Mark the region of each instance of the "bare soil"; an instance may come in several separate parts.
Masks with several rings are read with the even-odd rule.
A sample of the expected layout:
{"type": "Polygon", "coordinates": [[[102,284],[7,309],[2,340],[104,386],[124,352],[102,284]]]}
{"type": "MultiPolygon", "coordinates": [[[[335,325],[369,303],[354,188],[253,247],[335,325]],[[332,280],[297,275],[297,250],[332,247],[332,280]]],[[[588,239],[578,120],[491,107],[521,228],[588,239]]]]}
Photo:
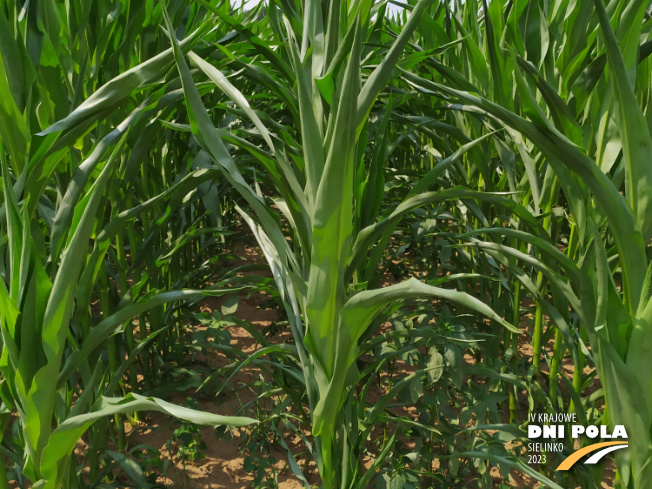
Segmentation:
{"type": "MultiPolygon", "coordinates": [[[[166,469],[158,479],[158,483],[191,489],[240,489],[254,487],[254,474],[245,470],[245,435],[239,431],[234,431],[231,441],[216,438],[212,428],[205,427],[200,430],[201,439],[207,447],[202,451],[204,459],[184,462],[177,456],[178,444],[170,442],[179,424],[164,415],[156,413],[142,421],[138,427],[125,423],[129,447],[141,444],[151,445],[159,450],[166,469]]],[[[195,398],[200,409],[218,414],[238,414],[242,406],[256,397],[254,392],[246,389],[239,391],[237,395],[230,393],[221,394],[223,401],[218,406],[212,401],[196,395],[193,389],[183,392],[176,392],[171,395],[173,401],[183,405],[187,397],[195,398]]],[[[262,331],[278,319],[276,310],[263,308],[269,297],[262,293],[249,294],[243,291],[239,296],[239,304],[236,316],[251,323],[262,331]]],[[[282,489],[297,489],[304,487],[288,468],[286,451],[279,446],[267,454],[276,460],[274,467],[278,474],[278,487],[282,489]]],[[[245,329],[235,326],[229,329],[232,336],[232,344],[246,353],[251,353],[260,347],[245,329]]],[[[266,263],[256,248],[240,244],[235,252],[244,259],[234,265],[266,263]]],[[[526,475],[512,469],[508,486],[518,489],[541,487],[538,482],[526,475]]],[[[232,383],[246,385],[261,374],[260,369],[248,368],[238,373],[232,383]]],[[[214,367],[224,366],[227,362],[223,355],[208,352],[200,357],[201,361],[214,367]]],[[[224,298],[208,298],[201,303],[201,310],[206,312],[219,311],[224,298]]],[[[532,348],[528,339],[524,334],[519,340],[519,355],[531,358],[532,348]]],[[[611,489],[615,470],[610,460],[605,467],[605,478],[602,489],[611,489]]],[[[314,462],[310,462],[308,469],[310,484],[319,485],[314,462]]],[[[562,366],[562,373],[572,380],[572,359],[566,358],[562,366]]],[[[495,466],[491,471],[495,487],[506,484],[495,466]]],[[[522,420],[527,418],[527,402],[520,402],[522,420]]],[[[289,333],[280,333],[276,341],[284,341],[289,333]]],[[[380,398],[382,392],[372,392],[369,399],[380,398]]],[[[403,415],[414,415],[409,408],[404,408],[403,415]]],[[[287,440],[290,445],[299,445],[299,440],[287,440]]],[[[362,464],[369,468],[372,461],[365,459],[362,464]]],[[[552,353],[552,341],[545,347],[552,353]]],[[[255,272],[262,275],[271,276],[268,272],[255,272]]],[[[542,371],[548,368],[542,360],[542,371]]],[[[410,369],[406,364],[404,373],[409,373],[410,369]]],[[[468,354],[467,361],[475,360],[468,354]]],[[[436,460],[434,469],[440,464],[436,460]]],[[[587,366],[584,373],[590,373],[587,366]]],[[[527,327],[527,317],[523,324],[527,327]]]]}

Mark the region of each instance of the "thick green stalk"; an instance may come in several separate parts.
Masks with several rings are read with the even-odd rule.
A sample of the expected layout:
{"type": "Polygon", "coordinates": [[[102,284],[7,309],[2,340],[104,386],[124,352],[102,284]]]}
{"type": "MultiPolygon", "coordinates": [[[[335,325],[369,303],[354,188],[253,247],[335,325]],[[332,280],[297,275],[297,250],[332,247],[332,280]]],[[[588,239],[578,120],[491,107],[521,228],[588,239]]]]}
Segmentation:
{"type": "Polygon", "coordinates": [[[563,336],[560,330],[558,328],[555,332],[555,336],[552,359],[550,369],[550,375],[549,396],[554,405],[556,404],[558,391],[559,376],[561,360],[565,350],[564,345],[563,336]]]}
{"type": "MultiPolygon", "coordinates": [[[[520,325],[520,294],[521,286],[520,282],[515,282],[514,287],[512,323],[515,325],[520,325]]],[[[509,401],[510,423],[516,423],[518,414],[518,403],[515,386],[509,385],[509,401]]],[[[510,361],[512,368],[517,369],[519,360],[518,353],[518,336],[515,334],[508,331],[509,339],[511,344],[512,354],[510,361]]]]}
{"type": "MultiPolygon", "coordinates": [[[[151,371],[150,356],[151,358],[149,347],[142,352],[141,356],[145,390],[151,389],[151,371]]],[[[145,315],[140,315],[138,318],[140,337],[142,341],[148,337],[147,319],[145,315]]]]}
{"type": "MultiPolygon", "coordinates": [[[[116,236],[116,253],[119,264],[123,272],[119,274],[121,292],[124,296],[128,290],[127,275],[129,268],[126,258],[124,240],[123,234],[119,232],[116,236]]],[[[136,347],[133,332],[134,327],[131,319],[125,326],[125,337],[128,349],[131,353],[136,347]]],[[[132,392],[136,392],[138,383],[137,380],[136,363],[134,362],[128,372],[128,376],[132,392]]]]}
{"type": "MultiPolygon", "coordinates": [[[[118,353],[119,350],[116,338],[111,338],[107,344],[109,363],[109,370],[111,374],[116,373],[121,363],[118,353]]],[[[109,318],[111,309],[109,301],[110,301],[108,285],[106,279],[106,274],[101,275],[99,284],[101,288],[100,295],[100,300],[103,316],[105,318],[109,318]]],[[[115,413],[114,418],[116,426],[118,450],[124,450],[126,447],[126,440],[123,421],[123,415],[115,413]]]]}
{"type": "MultiPolygon", "coordinates": [[[[532,374],[533,379],[537,378],[540,372],[541,351],[543,331],[543,311],[541,305],[537,304],[535,312],[535,316],[532,349],[533,347],[532,374]]],[[[542,275],[539,271],[537,283],[539,290],[543,279],[542,275]]]]}
{"type": "MultiPolygon", "coordinates": [[[[581,397],[582,384],[583,376],[583,372],[585,365],[585,358],[580,342],[578,342],[577,347],[577,351],[578,363],[575,365],[573,375],[573,382],[572,380],[573,387],[576,393],[581,397]]],[[[571,399],[568,409],[570,413],[575,412],[577,408],[576,407],[573,400],[571,399]]]]}
{"type": "MultiPolygon", "coordinates": [[[[7,473],[2,455],[0,455],[0,489],[8,489],[10,488],[8,480],[7,473]]],[[[2,441],[4,434],[9,422],[10,415],[11,414],[7,413],[2,415],[0,422],[0,441],[2,441]]]]}
{"type": "Polygon", "coordinates": [[[89,431],[89,451],[88,456],[89,480],[96,480],[99,475],[100,464],[99,459],[99,455],[100,451],[108,447],[107,428],[105,418],[95,423],[89,431]]]}
{"type": "MultiPolygon", "coordinates": [[[[533,347],[532,372],[533,379],[537,378],[540,372],[541,349],[542,345],[543,327],[543,310],[541,304],[537,303],[536,305],[532,349],[533,347]]],[[[540,292],[542,297],[546,298],[546,290],[543,272],[537,272],[537,288],[540,292]]],[[[544,218],[543,227],[547,232],[551,233],[551,218],[550,213],[552,209],[552,202],[546,206],[546,212],[548,215],[544,218]]],[[[558,184],[557,183],[552,186],[556,189],[552,191],[552,195],[557,195],[558,184]]],[[[554,182],[558,182],[557,178],[554,182]]]]}
{"type": "MultiPolygon", "coordinates": [[[[563,338],[560,331],[557,329],[555,333],[555,340],[553,350],[553,356],[551,361],[549,394],[552,402],[555,403],[557,398],[558,380],[559,369],[562,357],[565,350],[563,347],[563,338]]],[[[568,242],[568,246],[566,250],[566,254],[569,258],[573,258],[579,244],[577,229],[575,225],[571,224],[570,234],[568,242]]],[[[581,350],[579,356],[582,357],[581,350]]]]}
{"type": "Polygon", "coordinates": [[[4,462],[0,456],[0,489],[10,489],[10,487],[7,476],[7,473],[4,462]]]}

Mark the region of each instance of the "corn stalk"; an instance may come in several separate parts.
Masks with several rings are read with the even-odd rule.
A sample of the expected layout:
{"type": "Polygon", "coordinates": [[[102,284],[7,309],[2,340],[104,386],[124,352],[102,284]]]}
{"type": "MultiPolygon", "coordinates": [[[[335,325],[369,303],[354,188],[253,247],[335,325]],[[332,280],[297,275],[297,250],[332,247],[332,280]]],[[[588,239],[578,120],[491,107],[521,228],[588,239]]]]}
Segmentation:
{"type": "MultiPolygon", "coordinates": [[[[324,488],[366,487],[371,473],[362,477],[357,452],[350,450],[344,408],[346,395],[360,378],[355,363],[360,353],[356,344],[375,318],[391,303],[430,295],[480,313],[513,331],[518,332],[481,301],[463,292],[426,285],[414,279],[382,288],[361,291],[354,272],[382,235],[392,230],[405,214],[425,204],[460,197],[484,198],[504,203],[501,198],[461,188],[447,191],[427,191],[440,173],[475,143],[464,146],[426,176],[394,211],[386,216],[369,216],[362,227],[353,212],[365,204],[357,191],[360,175],[367,176],[363,160],[369,116],[378,97],[393,77],[396,64],[413,33],[434,2],[423,0],[417,3],[396,39],[382,50],[382,59],[368,76],[363,69],[364,42],[382,26],[382,14],[374,21],[370,5],[355,1],[347,10],[342,3],[305,2],[303,16],[284,5],[270,4],[267,15],[281,27],[284,44],[282,54],[270,49],[268,42],[256,37],[247,27],[215,10],[215,14],[234,28],[275,68],[274,76],[258,64],[254,73],[289,100],[288,106],[297,108],[295,121],[300,139],[297,149],[284,147],[283,140],[262,122],[273,118],[252,108],[245,95],[220,70],[191,50],[187,57],[167,24],[186,100],[192,134],[248,205],[240,210],[268,260],[287,313],[303,371],[317,447],[317,461],[324,488]],[[207,112],[187,61],[234,102],[254,126],[266,149],[254,148],[234,139],[215,127],[207,112]],[[268,200],[257,185],[248,185],[242,171],[230,153],[225,141],[247,150],[262,163],[266,177],[279,196],[268,200]],[[279,90],[272,81],[276,78],[296,86],[294,94],[279,90]],[[291,243],[282,234],[286,225],[291,231],[291,243]]],[[[221,45],[218,58],[254,72],[254,67],[236,59],[221,45]]],[[[381,171],[384,160],[376,159],[370,173],[381,171]]]]}

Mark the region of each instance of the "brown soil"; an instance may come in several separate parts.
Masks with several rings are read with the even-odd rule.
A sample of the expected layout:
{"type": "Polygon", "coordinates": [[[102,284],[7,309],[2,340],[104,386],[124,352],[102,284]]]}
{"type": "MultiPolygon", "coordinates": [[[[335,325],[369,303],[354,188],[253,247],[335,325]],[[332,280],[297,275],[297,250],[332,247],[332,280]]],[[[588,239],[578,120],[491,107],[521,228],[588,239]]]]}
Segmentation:
{"type": "MultiPolygon", "coordinates": [[[[212,428],[205,427],[200,430],[201,440],[206,444],[205,458],[195,461],[183,461],[177,456],[178,444],[169,442],[180,424],[161,414],[155,413],[135,426],[125,423],[129,448],[145,443],[158,449],[167,468],[157,481],[169,486],[192,489],[240,489],[254,487],[254,475],[244,469],[246,435],[244,431],[234,430],[230,441],[216,438],[212,428]]],[[[220,396],[221,401],[219,405],[196,394],[194,388],[184,392],[175,392],[171,396],[173,402],[184,404],[187,397],[197,399],[199,409],[219,414],[239,414],[242,406],[256,398],[256,393],[248,389],[239,390],[237,394],[227,389],[220,396]]],[[[236,316],[251,323],[261,331],[278,319],[275,311],[261,307],[270,299],[263,293],[249,294],[243,291],[239,296],[239,303],[236,316]]],[[[278,475],[278,487],[282,489],[298,489],[304,486],[288,468],[288,454],[282,447],[271,449],[267,455],[276,460],[273,466],[278,475]]],[[[244,328],[234,326],[229,329],[232,336],[232,344],[247,354],[261,347],[244,328]]],[[[234,252],[244,260],[233,265],[266,263],[255,248],[240,244],[234,252]]],[[[538,483],[527,475],[512,470],[509,486],[519,489],[541,487],[538,483]]],[[[232,386],[246,385],[263,374],[258,368],[247,368],[238,373],[232,381],[232,386]]],[[[228,363],[227,359],[218,353],[202,353],[195,358],[206,366],[221,367],[228,363]]],[[[200,304],[200,310],[208,312],[219,311],[225,298],[208,298],[200,304]]],[[[319,483],[314,462],[310,461],[307,468],[304,461],[300,461],[301,470],[308,474],[309,481],[315,488],[319,483]]],[[[532,348],[526,335],[522,335],[519,342],[519,352],[521,356],[531,358],[532,348]]],[[[414,408],[394,408],[394,414],[415,417],[414,408]]],[[[562,367],[563,373],[572,379],[572,360],[567,358],[562,367]]],[[[495,466],[491,472],[496,487],[505,482],[495,466]]],[[[381,386],[369,393],[368,401],[372,402],[383,394],[381,386]]],[[[610,461],[606,467],[606,481],[613,480],[614,466],[610,461]]],[[[290,333],[284,332],[274,337],[273,342],[282,342],[288,339],[290,333]]],[[[287,440],[293,452],[300,449],[300,440],[287,440]]],[[[522,419],[527,419],[527,402],[520,402],[522,419]]],[[[404,364],[399,373],[409,373],[411,368],[404,364]]],[[[367,457],[362,463],[367,468],[371,466],[371,460],[367,457]]],[[[467,354],[465,360],[471,364],[476,359],[467,354]]],[[[268,271],[256,271],[261,275],[272,277],[268,271]]],[[[611,488],[610,482],[603,482],[603,489],[611,488]]],[[[542,360],[542,371],[547,372],[547,367],[542,360]]],[[[552,342],[545,346],[552,352],[552,342]]],[[[392,282],[391,278],[385,277],[383,282],[392,282]]],[[[434,469],[438,468],[439,462],[435,460],[434,469]]],[[[199,330],[203,326],[193,326],[199,330]]],[[[464,487],[471,487],[470,482],[464,487]]]]}
{"type": "MultiPolygon", "coordinates": [[[[156,413],[140,425],[146,429],[135,429],[129,424],[125,424],[130,447],[142,444],[152,445],[160,451],[163,459],[169,460],[167,474],[158,478],[159,483],[192,489],[233,489],[254,487],[254,474],[244,470],[245,456],[244,452],[245,434],[238,430],[231,431],[231,441],[216,438],[213,428],[203,427],[200,432],[201,439],[207,446],[202,452],[206,458],[194,461],[184,461],[177,455],[178,443],[170,443],[179,424],[163,414],[156,413]],[[172,455],[168,447],[168,443],[172,449],[172,455]]],[[[183,405],[188,397],[196,398],[200,410],[223,415],[244,414],[238,412],[243,405],[254,400],[257,394],[248,389],[222,394],[219,407],[212,401],[201,400],[193,388],[185,392],[172,394],[172,401],[183,405]]],[[[251,294],[242,291],[238,296],[239,300],[236,316],[251,323],[261,331],[278,319],[275,310],[260,307],[270,298],[262,292],[251,294]]],[[[278,486],[283,489],[298,489],[303,486],[287,467],[288,453],[281,446],[267,454],[277,460],[274,467],[278,473],[278,486]]],[[[235,326],[228,329],[232,338],[231,344],[246,353],[253,353],[260,346],[244,328],[235,326]]],[[[244,260],[233,262],[234,266],[259,263],[261,258],[253,248],[246,246],[239,246],[235,253],[244,260]]],[[[242,370],[231,380],[234,386],[248,384],[263,373],[258,369],[250,367],[242,370]]],[[[220,367],[229,363],[224,356],[217,353],[201,353],[196,359],[213,367],[220,367]]],[[[210,313],[220,309],[226,298],[208,297],[200,303],[200,311],[210,313]]],[[[287,339],[288,333],[277,335],[276,340],[280,342],[287,339]]],[[[271,273],[264,271],[256,271],[260,275],[271,277],[271,273]]],[[[201,326],[195,326],[196,330],[206,329],[201,326]]]]}

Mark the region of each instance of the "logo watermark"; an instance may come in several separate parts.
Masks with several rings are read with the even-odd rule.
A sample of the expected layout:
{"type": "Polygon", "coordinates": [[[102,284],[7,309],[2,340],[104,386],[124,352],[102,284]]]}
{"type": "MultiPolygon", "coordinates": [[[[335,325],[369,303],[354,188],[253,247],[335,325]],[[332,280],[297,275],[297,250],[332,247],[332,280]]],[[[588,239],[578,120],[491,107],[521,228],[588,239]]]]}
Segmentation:
{"type": "Polygon", "coordinates": [[[562,461],[555,470],[562,471],[569,470],[586,455],[593,454],[582,463],[587,464],[597,464],[605,455],[628,446],[628,436],[624,425],[615,425],[612,429],[605,425],[585,425],[577,423],[577,413],[529,413],[528,436],[530,440],[527,447],[529,455],[529,463],[546,463],[546,453],[559,453],[563,451],[564,445],[563,441],[569,437],[574,440],[583,436],[591,439],[612,441],[601,441],[576,450],[562,461]]]}

